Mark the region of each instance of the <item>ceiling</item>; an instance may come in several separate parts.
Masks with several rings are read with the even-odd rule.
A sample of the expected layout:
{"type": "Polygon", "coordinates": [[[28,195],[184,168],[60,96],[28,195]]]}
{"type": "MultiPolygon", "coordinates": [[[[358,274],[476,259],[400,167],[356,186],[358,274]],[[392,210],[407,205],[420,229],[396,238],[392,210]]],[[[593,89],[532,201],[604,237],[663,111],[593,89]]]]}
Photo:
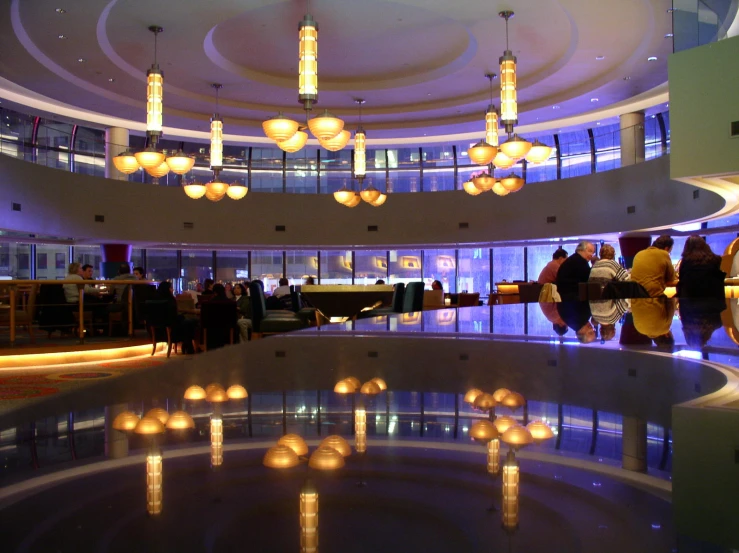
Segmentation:
{"type": "MultiPolygon", "coordinates": [[[[664,36],[672,31],[671,0],[619,0],[617,10],[610,0],[521,0],[498,3],[480,0],[311,0],[309,10],[319,24],[319,98],[316,109],[328,109],[354,127],[359,119],[354,98],[364,98],[363,121],[370,140],[417,139],[428,141],[441,136],[484,132],[483,114],[490,101],[486,72],[498,72],[498,58],[505,48],[505,22],[496,14],[503,9],[516,10],[510,25],[510,47],[518,58],[519,121],[532,129],[564,127],[563,121],[614,115],[632,108],[635,97],[641,108],[666,100],[667,60],[673,42],[664,36]]],[[[165,74],[164,121],[166,137],[205,138],[215,103],[211,83],[222,83],[220,110],[225,119],[226,138],[264,140],[260,122],[281,110],[300,120],[303,116],[297,98],[297,27],[307,8],[306,0],[112,0],[106,3],[99,0],[0,0],[0,96],[20,103],[47,102],[45,110],[101,125],[117,125],[141,131],[145,120],[145,73],[153,61],[153,36],[146,27],[156,24],[165,29],[159,37],[158,62],[165,74]]],[[[497,105],[499,91],[496,79],[493,93],[497,105]]]]}

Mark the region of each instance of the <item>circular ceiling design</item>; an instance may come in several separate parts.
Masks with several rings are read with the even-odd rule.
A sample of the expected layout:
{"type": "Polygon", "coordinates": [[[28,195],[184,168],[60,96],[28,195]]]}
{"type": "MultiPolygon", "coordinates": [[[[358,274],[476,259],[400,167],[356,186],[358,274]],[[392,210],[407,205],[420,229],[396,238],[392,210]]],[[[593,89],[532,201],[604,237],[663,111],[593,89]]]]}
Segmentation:
{"type": "MultiPolygon", "coordinates": [[[[263,138],[260,122],[281,110],[300,118],[302,106],[297,101],[298,24],[307,10],[306,1],[260,0],[150,0],[144,3],[131,0],[112,0],[106,4],[93,0],[25,2],[6,0],[0,25],[4,56],[0,76],[13,84],[73,107],[138,123],[140,129],[145,117],[145,73],[154,60],[154,39],[147,26],[160,24],[164,29],[158,40],[158,62],[165,74],[164,123],[169,130],[206,131],[215,104],[211,83],[222,83],[220,111],[228,134],[263,138]]],[[[371,139],[484,132],[483,112],[490,101],[487,72],[499,73],[498,60],[506,46],[505,23],[497,13],[512,6],[475,0],[458,3],[417,0],[312,0],[309,10],[319,24],[318,76],[319,98],[316,109],[329,109],[353,127],[359,121],[355,98],[366,98],[363,121],[371,139]]],[[[515,3],[515,16],[510,22],[510,48],[518,58],[519,124],[534,124],[575,116],[620,103],[651,90],[667,80],[666,60],[673,43],[664,36],[672,31],[670,0],[621,0],[617,10],[606,0],[521,0],[515,3]]],[[[494,83],[494,102],[498,104],[498,81],[494,83]]]]}

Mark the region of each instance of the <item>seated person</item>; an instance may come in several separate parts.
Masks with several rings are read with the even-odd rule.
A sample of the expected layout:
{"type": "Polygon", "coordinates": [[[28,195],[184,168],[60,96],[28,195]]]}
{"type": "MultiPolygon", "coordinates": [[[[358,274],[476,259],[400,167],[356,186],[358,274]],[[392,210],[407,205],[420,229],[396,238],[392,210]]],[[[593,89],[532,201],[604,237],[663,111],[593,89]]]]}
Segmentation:
{"type": "MultiPolygon", "coordinates": [[[[79,293],[81,282],[80,285],[76,284],[64,284],[63,286],[66,303],[79,303],[79,293]]],[[[76,280],[83,281],[81,263],[74,263],[70,263],[68,267],[68,272],[64,280],[76,280]]]]}
{"type": "Polygon", "coordinates": [[[214,293],[213,289],[214,285],[214,280],[210,278],[206,279],[205,278],[203,285],[203,289],[200,295],[205,296],[212,296],[214,293]]]}
{"type": "Polygon", "coordinates": [[[279,298],[290,294],[290,289],[289,282],[287,278],[283,277],[279,279],[279,286],[273,290],[272,296],[279,298]]]}
{"type": "Polygon", "coordinates": [[[590,275],[591,268],[589,263],[595,252],[595,248],[592,242],[586,241],[581,241],[577,246],[575,254],[567,258],[561,265],[557,272],[556,281],[557,290],[563,301],[577,301],[579,298],[579,284],[587,282],[590,275]]]}
{"type": "Polygon", "coordinates": [[[252,323],[251,319],[252,315],[251,301],[249,296],[247,295],[245,287],[240,283],[236,283],[233,288],[234,297],[237,304],[237,309],[240,316],[237,322],[241,339],[244,342],[249,340],[249,331],[252,327],[252,323]]]}
{"type": "Polygon", "coordinates": [[[65,299],[68,304],[79,304],[80,290],[84,288],[84,309],[87,311],[92,311],[94,319],[102,320],[106,318],[106,307],[99,298],[100,290],[91,285],[82,285],[83,279],[92,277],[92,265],[85,265],[86,269],[84,270],[80,263],[71,263],[68,267],[68,273],[65,277],[66,280],[79,280],[80,284],[63,284],[65,299]]]}
{"type": "Polygon", "coordinates": [[[138,266],[133,268],[133,274],[136,280],[145,280],[145,272],[143,268],[143,267],[138,266]]]}
{"type": "Polygon", "coordinates": [[[594,263],[590,272],[588,282],[596,282],[604,285],[609,282],[615,281],[625,281],[630,279],[629,273],[615,261],[615,249],[610,244],[606,244],[601,247],[600,254],[600,259],[594,263]]]}
{"type": "Polygon", "coordinates": [[[723,300],[725,296],[724,281],[726,274],[720,269],[722,258],[714,253],[704,239],[697,235],[692,235],[686,240],[681,258],[679,281],[677,285],[677,296],[681,298],[714,298],[723,300]]]}
{"type": "Polygon", "coordinates": [[[662,235],[648,248],[637,253],[634,259],[631,275],[631,280],[640,284],[652,298],[663,296],[666,286],[673,286],[677,284],[677,276],[670,258],[670,253],[675,242],[669,235],[662,235]]]}
{"type": "Polygon", "coordinates": [[[386,284],[385,280],[381,279],[378,279],[375,283],[375,285],[384,285],[386,284]]]}
{"type": "Polygon", "coordinates": [[[443,292],[443,287],[442,283],[438,280],[434,280],[431,285],[431,290],[442,290],[443,292]]]}
{"type": "Polygon", "coordinates": [[[225,290],[225,294],[228,299],[234,300],[233,287],[233,286],[230,282],[226,282],[224,285],[225,290]]]}
{"type": "Polygon", "coordinates": [[[568,257],[568,252],[562,248],[558,248],[552,255],[552,260],[543,268],[538,277],[537,283],[542,284],[555,284],[557,273],[560,267],[568,257]]]}
{"type": "MultiPolygon", "coordinates": [[[[128,300],[125,293],[130,289],[128,285],[113,285],[112,290],[114,294],[114,305],[120,305],[125,304],[128,300]]],[[[118,275],[110,280],[138,280],[135,275],[131,273],[129,263],[123,263],[119,266],[118,275]]]]}
{"type": "Polygon", "coordinates": [[[303,284],[306,285],[315,285],[315,280],[313,276],[307,276],[305,279],[303,284]]]}
{"type": "Polygon", "coordinates": [[[197,319],[189,319],[185,317],[177,312],[177,303],[172,290],[171,282],[165,281],[159,284],[157,291],[157,299],[166,301],[167,303],[169,314],[168,318],[173,322],[172,335],[172,342],[182,342],[182,352],[186,354],[191,354],[195,353],[194,345],[193,341],[198,323],[197,319]]]}

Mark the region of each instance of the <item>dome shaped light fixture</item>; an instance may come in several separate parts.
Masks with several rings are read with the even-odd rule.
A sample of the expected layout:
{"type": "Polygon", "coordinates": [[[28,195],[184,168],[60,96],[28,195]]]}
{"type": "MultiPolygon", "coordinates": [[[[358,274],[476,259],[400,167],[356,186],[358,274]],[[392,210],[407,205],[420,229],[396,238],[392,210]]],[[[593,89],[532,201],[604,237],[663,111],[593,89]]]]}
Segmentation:
{"type": "Polygon", "coordinates": [[[298,151],[302,149],[307,142],[308,138],[308,134],[303,131],[298,130],[294,135],[286,140],[282,141],[278,141],[276,144],[280,149],[289,153],[293,153],[298,151]]]}
{"type": "Polygon", "coordinates": [[[148,435],[163,433],[165,429],[164,424],[157,418],[144,416],[146,417],[141,418],[134,429],[135,434],[148,435]]]}
{"type": "Polygon", "coordinates": [[[516,161],[507,156],[500,148],[498,152],[492,162],[495,167],[499,169],[509,169],[515,165],[516,161]]]}
{"type": "Polygon", "coordinates": [[[341,189],[333,193],[335,199],[339,204],[345,205],[353,199],[354,195],[354,191],[347,189],[345,184],[341,189]]]}
{"type": "Polygon", "coordinates": [[[476,388],[472,388],[465,393],[464,398],[464,402],[465,402],[471,405],[473,404],[476,398],[484,393],[482,390],[476,388]]]}
{"type": "Polygon", "coordinates": [[[497,153],[498,149],[482,140],[470,147],[467,151],[469,157],[471,161],[478,165],[488,165],[494,158],[497,153]]]}
{"type": "Polygon", "coordinates": [[[134,156],[141,167],[146,170],[151,169],[155,169],[161,166],[165,161],[165,154],[162,152],[155,149],[155,148],[151,146],[143,150],[135,153],[134,156]]]}
{"type": "Polygon", "coordinates": [[[526,403],[524,396],[519,393],[515,392],[511,392],[505,396],[499,403],[504,406],[509,408],[515,410],[525,405],[526,403]]]}
{"type": "Polygon", "coordinates": [[[192,199],[200,199],[205,195],[206,191],[206,186],[200,183],[196,182],[191,182],[193,183],[183,185],[183,189],[188,197],[192,199]]]}
{"type": "Polygon", "coordinates": [[[113,420],[112,424],[112,428],[116,430],[123,431],[130,431],[134,430],[140,419],[138,415],[130,411],[123,411],[116,416],[113,420]]]}
{"type": "Polygon", "coordinates": [[[387,385],[385,381],[381,378],[377,377],[374,378],[370,381],[376,383],[379,387],[381,391],[383,391],[387,390],[387,385]]]}
{"type": "Polygon", "coordinates": [[[501,436],[501,441],[517,448],[533,443],[533,437],[527,428],[518,424],[508,428],[501,436]]]}
{"type": "Polygon", "coordinates": [[[476,196],[482,193],[484,191],[479,189],[478,189],[471,180],[470,180],[463,182],[463,188],[469,195],[476,196]]]}
{"type": "Polygon", "coordinates": [[[131,174],[140,169],[140,166],[134,154],[131,150],[127,150],[113,157],[113,161],[114,165],[118,171],[124,174],[131,174]]]}
{"type": "Polygon", "coordinates": [[[380,394],[382,390],[378,384],[372,381],[368,381],[363,384],[360,389],[360,393],[367,395],[375,395],[380,394]]]}
{"type": "Polygon", "coordinates": [[[551,438],[555,435],[552,430],[545,422],[541,421],[531,421],[526,427],[535,442],[540,442],[551,438]]]}
{"type": "Polygon", "coordinates": [[[525,157],[529,152],[533,146],[531,143],[520,137],[516,134],[513,134],[513,136],[499,146],[500,150],[507,156],[517,162],[525,157]]]}
{"type": "Polygon", "coordinates": [[[343,457],[347,457],[351,455],[352,450],[350,445],[347,440],[342,437],[338,435],[332,435],[327,437],[321,441],[319,447],[330,447],[334,449],[340,453],[343,457]]]}
{"type": "Polygon", "coordinates": [[[146,168],[145,171],[151,176],[155,178],[160,178],[167,175],[170,171],[169,165],[165,161],[159,166],[155,168],[146,168]]]}
{"type": "Polygon", "coordinates": [[[329,151],[334,152],[342,150],[348,143],[351,137],[351,132],[347,130],[343,130],[334,137],[328,140],[319,140],[320,145],[325,149],[329,151]]]}
{"type": "Polygon", "coordinates": [[[236,182],[231,184],[226,191],[227,196],[234,200],[238,200],[242,199],[246,196],[248,192],[248,188],[240,183],[236,182]]]}
{"type": "Polygon", "coordinates": [[[472,178],[471,180],[474,186],[479,190],[483,192],[490,190],[496,182],[495,178],[491,174],[486,172],[478,176],[472,178]]]}
{"type": "Polygon", "coordinates": [[[360,192],[361,199],[366,202],[369,203],[375,202],[380,196],[381,192],[374,187],[373,185],[369,185],[369,186],[360,192]]]}
{"type": "Polygon", "coordinates": [[[360,195],[358,192],[354,192],[354,196],[348,202],[344,204],[346,207],[353,208],[360,204],[362,200],[360,195]]]}
{"type": "Polygon", "coordinates": [[[344,122],[340,119],[334,116],[325,109],[324,113],[308,120],[308,126],[311,132],[319,141],[322,140],[326,141],[335,137],[343,130],[344,122]]]}
{"type": "Polygon", "coordinates": [[[499,416],[493,422],[496,427],[501,434],[505,433],[509,428],[518,424],[518,422],[513,417],[507,416],[499,416]]]}
{"type": "Polygon", "coordinates": [[[296,455],[301,456],[307,455],[309,450],[306,441],[302,437],[297,434],[287,434],[278,439],[277,444],[289,447],[290,449],[294,451],[296,455]]]}
{"type": "Polygon", "coordinates": [[[553,148],[546,145],[536,139],[533,143],[529,151],[526,155],[525,158],[529,163],[538,164],[546,162],[552,154],[553,148]]]}
{"type": "Polygon", "coordinates": [[[491,394],[483,393],[476,397],[472,404],[474,408],[485,411],[488,411],[496,406],[496,402],[491,394]]]}
{"type": "Polygon", "coordinates": [[[375,201],[371,202],[368,203],[374,207],[378,207],[382,205],[386,202],[387,198],[387,194],[383,193],[380,193],[379,197],[375,201]]]}
{"type": "Polygon", "coordinates": [[[299,123],[286,117],[280,111],[277,115],[263,122],[262,125],[263,130],[267,137],[279,143],[287,140],[293,137],[299,129],[299,123]]]}
{"type": "Polygon", "coordinates": [[[188,387],[185,392],[183,397],[187,400],[193,400],[195,401],[205,399],[206,395],[206,391],[202,387],[198,385],[193,385],[188,387]]]}
{"type": "Polygon", "coordinates": [[[360,388],[362,383],[361,382],[358,378],[351,376],[344,379],[351,384],[353,386],[355,391],[359,391],[360,388]]]}
{"type": "Polygon", "coordinates": [[[152,417],[158,419],[162,424],[166,425],[170,415],[165,409],[161,408],[151,408],[145,415],[145,417],[152,417]]]}
{"type": "Polygon", "coordinates": [[[470,437],[476,441],[486,443],[499,437],[499,432],[492,422],[485,420],[479,420],[472,425],[469,432],[470,437]]]}
{"type": "Polygon", "coordinates": [[[511,390],[504,388],[499,388],[501,389],[497,389],[493,392],[493,396],[497,403],[498,402],[502,401],[503,398],[511,393],[511,390]]]}
{"type": "Polygon", "coordinates": [[[350,382],[346,378],[336,383],[334,388],[334,392],[340,394],[352,394],[356,392],[356,387],[350,382]]]}
{"type": "Polygon", "coordinates": [[[182,430],[191,429],[195,427],[194,419],[185,411],[180,410],[172,413],[169,417],[165,426],[167,429],[174,430],[182,430]]]}
{"type": "Polygon", "coordinates": [[[332,447],[324,446],[319,446],[311,455],[309,459],[309,467],[318,470],[334,470],[343,467],[345,464],[344,458],[341,453],[332,447]]]}
{"type": "Polygon", "coordinates": [[[220,201],[225,196],[228,189],[229,185],[223,182],[216,176],[213,180],[205,185],[206,189],[205,197],[209,200],[215,202],[220,201]]]}
{"type": "Polygon", "coordinates": [[[228,402],[229,398],[226,392],[222,387],[218,387],[208,391],[205,399],[210,403],[219,403],[228,402]]]}
{"type": "Polygon", "coordinates": [[[500,184],[506,189],[510,192],[516,192],[520,190],[524,186],[525,182],[523,178],[513,172],[508,175],[500,180],[500,184]]]}
{"type": "Polygon", "coordinates": [[[501,181],[496,181],[492,188],[493,193],[494,193],[499,196],[505,196],[507,195],[511,192],[505,188],[500,182],[501,181]]]}
{"type": "Polygon", "coordinates": [[[226,394],[229,399],[234,400],[244,399],[248,397],[248,393],[246,389],[240,385],[236,384],[231,386],[226,390],[226,394]]]}
{"type": "Polygon", "coordinates": [[[166,157],[165,161],[170,170],[174,173],[179,175],[183,175],[191,170],[195,163],[195,158],[188,156],[180,149],[172,156],[166,157]]]}
{"type": "Polygon", "coordinates": [[[300,462],[298,455],[289,447],[284,445],[278,445],[268,449],[263,459],[263,465],[270,468],[281,469],[290,468],[298,465],[300,462]]]}

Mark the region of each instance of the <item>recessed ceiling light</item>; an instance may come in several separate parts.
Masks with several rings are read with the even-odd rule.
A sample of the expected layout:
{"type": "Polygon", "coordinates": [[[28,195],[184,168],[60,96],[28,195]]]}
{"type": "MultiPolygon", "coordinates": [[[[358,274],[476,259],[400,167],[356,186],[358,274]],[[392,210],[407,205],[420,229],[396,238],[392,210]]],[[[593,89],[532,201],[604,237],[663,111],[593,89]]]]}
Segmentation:
{"type": "Polygon", "coordinates": [[[66,13],[66,10],[62,8],[56,8],[55,10],[57,14],[62,14],[66,13]]]}
{"type": "Polygon", "coordinates": [[[560,106],[558,105],[554,105],[553,104],[552,109],[557,110],[555,109],[560,109],[560,106]]]}
{"type": "Polygon", "coordinates": [[[427,96],[431,96],[431,94],[429,93],[427,93],[427,96]]]}
{"type": "Polygon", "coordinates": [[[648,59],[648,61],[657,61],[658,58],[655,56],[649,56],[648,59]]]}
{"type": "Polygon", "coordinates": [[[86,60],[83,58],[79,58],[76,60],[80,63],[84,63],[86,60]]]}
{"type": "Polygon", "coordinates": [[[112,77],[107,80],[110,82],[115,82],[115,78],[112,78],[112,77]]]}
{"type": "Polygon", "coordinates": [[[629,76],[627,76],[622,79],[626,81],[627,81],[631,79],[631,77],[629,76]]]}
{"type": "Polygon", "coordinates": [[[58,37],[59,39],[63,39],[62,40],[67,38],[67,36],[63,34],[59,34],[58,37]]]}
{"type": "Polygon", "coordinates": [[[596,122],[596,125],[600,126],[601,124],[601,122],[596,122]]]}
{"type": "Polygon", "coordinates": [[[595,57],[596,60],[600,61],[605,59],[605,56],[604,55],[600,55],[595,57]]]}
{"type": "Polygon", "coordinates": [[[666,35],[665,33],[665,38],[671,38],[675,35],[672,33],[667,33],[666,35]]]}
{"type": "Polygon", "coordinates": [[[599,101],[599,98],[595,97],[590,99],[590,102],[594,103],[599,101]]]}

